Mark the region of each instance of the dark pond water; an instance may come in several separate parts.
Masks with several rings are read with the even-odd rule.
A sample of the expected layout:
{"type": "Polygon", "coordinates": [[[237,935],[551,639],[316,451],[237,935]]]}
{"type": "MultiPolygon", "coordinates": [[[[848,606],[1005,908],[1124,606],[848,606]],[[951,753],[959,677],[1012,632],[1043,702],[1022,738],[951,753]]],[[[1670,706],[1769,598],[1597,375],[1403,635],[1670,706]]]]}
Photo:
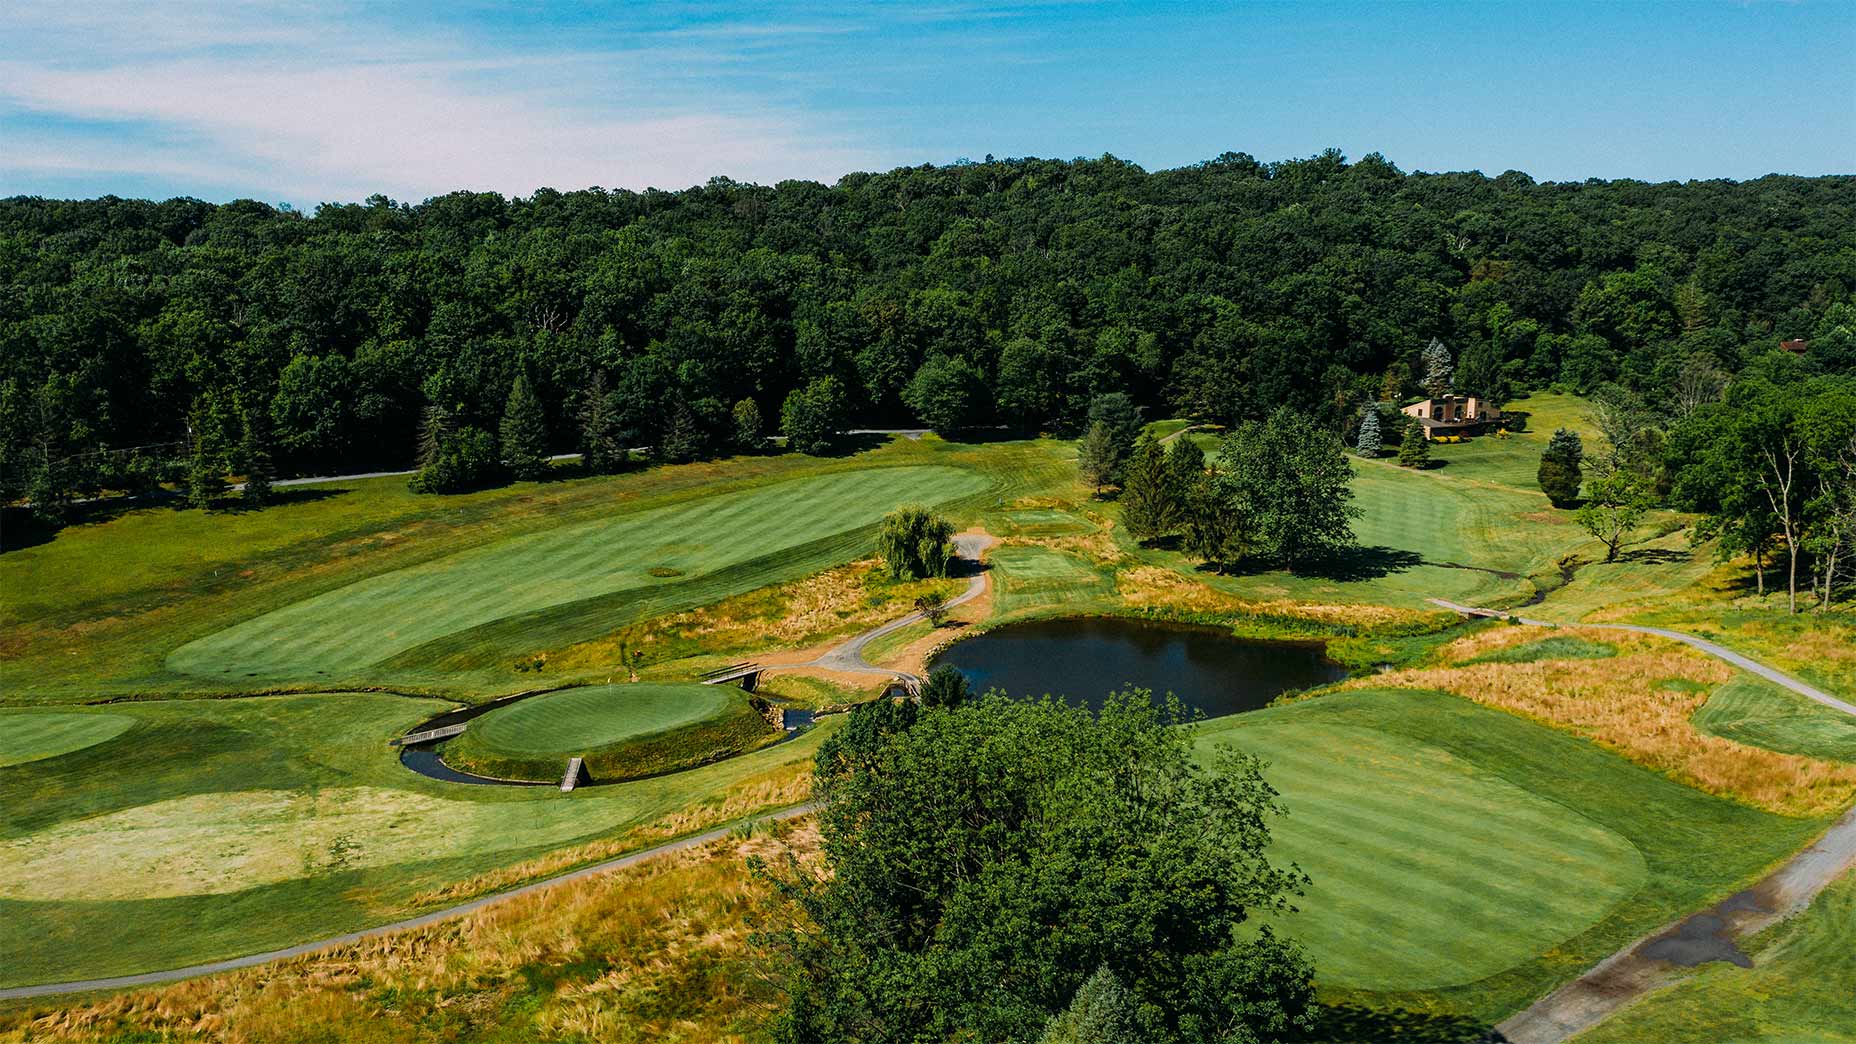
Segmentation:
{"type": "Polygon", "coordinates": [[[1283,692],[1328,683],[1346,676],[1346,669],[1326,659],[1318,645],[1241,640],[1211,629],[1114,618],[1075,618],[1009,625],[952,645],[934,660],[959,668],[979,692],[998,687],[1015,696],[1034,697],[1048,693],[1099,708],[1108,693],[1130,686],[1152,689],[1160,700],[1169,692],[1177,696],[1187,709],[1213,717],[1261,708],[1283,692]]]}

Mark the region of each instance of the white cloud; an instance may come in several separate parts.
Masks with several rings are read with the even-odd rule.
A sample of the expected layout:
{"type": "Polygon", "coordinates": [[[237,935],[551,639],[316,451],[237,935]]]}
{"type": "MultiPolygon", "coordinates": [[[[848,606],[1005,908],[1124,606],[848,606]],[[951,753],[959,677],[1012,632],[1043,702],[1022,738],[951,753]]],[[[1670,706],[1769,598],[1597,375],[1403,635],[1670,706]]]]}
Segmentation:
{"type": "Polygon", "coordinates": [[[0,106],[71,122],[28,141],[12,141],[0,158],[0,170],[123,171],[259,185],[302,201],[360,198],[377,190],[412,200],[460,187],[526,194],[538,187],[682,187],[718,174],[762,182],[794,177],[827,178],[878,162],[874,151],[818,118],[709,86],[706,71],[728,55],[654,44],[612,51],[510,53],[437,31],[411,38],[366,27],[327,9],[232,8],[220,19],[201,18],[195,8],[121,8],[114,19],[49,5],[22,8],[20,45],[0,62],[0,106]],[[108,144],[78,139],[75,128],[85,122],[127,125],[141,132],[108,144]]]}

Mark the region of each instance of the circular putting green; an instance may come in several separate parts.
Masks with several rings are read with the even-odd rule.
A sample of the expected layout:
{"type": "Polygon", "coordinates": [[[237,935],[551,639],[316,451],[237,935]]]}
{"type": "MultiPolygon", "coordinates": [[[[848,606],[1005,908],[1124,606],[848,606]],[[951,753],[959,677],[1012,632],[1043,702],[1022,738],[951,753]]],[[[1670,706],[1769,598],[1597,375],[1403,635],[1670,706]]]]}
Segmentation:
{"type": "Polygon", "coordinates": [[[483,715],[443,748],[444,761],[457,768],[499,778],[533,780],[559,778],[569,757],[581,756],[593,781],[607,781],[659,774],[717,760],[749,750],[781,735],[759,715],[739,688],[722,685],[634,683],[580,687],[529,698],[483,715]]]}
{"type": "Polygon", "coordinates": [[[52,711],[17,711],[0,713],[0,769],[63,755],[113,739],[135,724],[134,717],[119,714],[52,711]]]}

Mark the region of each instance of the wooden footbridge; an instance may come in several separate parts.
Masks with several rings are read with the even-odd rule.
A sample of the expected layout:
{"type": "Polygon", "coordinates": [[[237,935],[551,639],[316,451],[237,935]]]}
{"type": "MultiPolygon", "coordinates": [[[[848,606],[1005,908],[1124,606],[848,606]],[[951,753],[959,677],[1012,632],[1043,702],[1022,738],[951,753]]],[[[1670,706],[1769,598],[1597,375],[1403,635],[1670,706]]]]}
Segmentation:
{"type": "Polygon", "coordinates": [[[463,733],[467,727],[467,723],[459,723],[404,735],[390,741],[390,745],[405,747],[450,738],[463,733]]]}
{"type": "Polygon", "coordinates": [[[764,669],[758,662],[744,661],[705,672],[701,677],[702,683],[711,685],[738,682],[741,688],[749,692],[753,692],[764,669]]]}

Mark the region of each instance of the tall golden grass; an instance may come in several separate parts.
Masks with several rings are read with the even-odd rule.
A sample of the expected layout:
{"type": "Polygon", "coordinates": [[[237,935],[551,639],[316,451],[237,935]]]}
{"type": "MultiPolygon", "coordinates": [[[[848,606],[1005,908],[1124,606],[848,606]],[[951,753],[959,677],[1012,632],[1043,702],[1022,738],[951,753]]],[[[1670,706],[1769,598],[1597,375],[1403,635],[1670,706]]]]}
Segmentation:
{"type": "Polygon", "coordinates": [[[416,895],[411,902],[414,908],[448,905],[515,886],[739,820],[762,811],[800,804],[809,798],[811,777],[808,765],[794,764],[738,783],[698,803],[617,836],[558,850],[530,860],[484,873],[416,895]]]}
{"type": "Polygon", "coordinates": [[[1467,663],[1481,654],[1539,639],[1550,630],[1518,626],[1483,631],[1443,647],[1439,666],[1401,670],[1348,682],[1346,688],[1404,687],[1445,691],[1591,739],[1624,757],[1705,792],[1788,816],[1818,816],[1838,811],[1856,795],[1856,766],[1766,750],[1700,732],[1690,717],[1708,698],[1709,688],[1731,679],[1733,670],[1719,661],[1664,638],[1567,627],[1556,632],[1578,634],[1615,645],[1620,653],[1612,658],[1511,663],[1467,663]]]}
{"type": "Polygon", "coordinates": [[[751,838],[731,838],[619,871],[500,903],[460,919],[256,968],[112,997],[64,1008],[41,1006],[0,1013],[0,1044],[73,1044],[123,1039],[240,1044],[386,1044],[430,1040],[739,1041],[753,1039],[778,1000],[749,947],[749,926],[765,892],[744,870],[747,856],[816,850],[816,831],[802,822],[751,838]]]}

